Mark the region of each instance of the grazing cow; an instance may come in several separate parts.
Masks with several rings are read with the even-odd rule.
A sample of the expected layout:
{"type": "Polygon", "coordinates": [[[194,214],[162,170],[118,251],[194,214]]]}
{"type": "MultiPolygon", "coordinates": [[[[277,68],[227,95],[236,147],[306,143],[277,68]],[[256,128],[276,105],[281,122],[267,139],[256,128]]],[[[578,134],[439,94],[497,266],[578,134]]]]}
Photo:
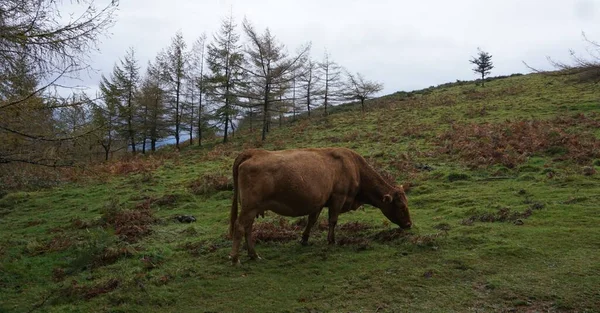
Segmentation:
{"type": "Polygon", "coordinates": [[[233,239],[233,248],[230,256],[234,264],[239,264],[239,251],[242,235],[245,235],[249,256],[253,259],[260,258],[255,251],[252,236],[252,227],[255,217],[269,210],[284,216],[308,216],[308,222],[302,236],[302,245],[307,243],[311,229],[324,207],[329,207],[329,225],[328,240],[329,244],[335,244],[334,231],[340,213],[358,209],[363,204],[369,204],[379,208],[388,219],[402,228],[410,228],[412,224],[407,204],[407,199],[402,186],[392,186],[370,167],[364,158],[352,150],[344,148],[321,148],[317,149],[297,149],[278,151],[270,151],[255,149],[243,151],[235,160],[233,166],[234,192],[230,218],[230,233],[233,239]],[[241,205],[241,210],[238,217],[238,199],[241,205]]]}

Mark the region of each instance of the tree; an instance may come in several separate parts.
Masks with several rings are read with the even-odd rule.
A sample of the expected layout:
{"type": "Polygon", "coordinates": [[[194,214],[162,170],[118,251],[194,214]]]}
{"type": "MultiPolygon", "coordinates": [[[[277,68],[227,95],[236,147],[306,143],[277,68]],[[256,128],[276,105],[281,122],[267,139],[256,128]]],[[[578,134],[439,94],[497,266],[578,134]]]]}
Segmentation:
{"type": "Polygon", "coordinates": [[[583,40],[587,43],[588,47],[587,49],[588,58],[579,55],[573,50],[569,50],[571,58],[571,63],[567,63],[555,60],[550,57],[546,57],[550,63],[555,69],[559,71],[558,73],[550,73],[546,71],[534,68],[523,62],[527,67],[533,71],[539,73],[543,73],[547,75],[576,75],[579,79],[580,82],[587,82],[596,83],[600,82],[600,43],[597,42],[590,39],[583,33],[582,34],[583,40]]]}
{"type": "Polygon", "coordinates": [[[172,120],[174,124],[174,135],[176,142],[176,148],[179,149],[180,135],[182,120],[182,114],[181,101],[188,63],[188,57],[185,52],[187,45],[184,40],[181,31],[178,31],[172,39],[171,45],[161,54],[160,63],[161,72],[169,98],[169,103],[171,104],[172,116],[172,120]]]}
{"type": "Polygon", "coordinates": [[[318,65],[311,60],[308,60],[301,69],[301,73],[298,77],[299,86],[300,90],[300,103],[306,106],[308,116],[311,117],[311,108],[316,107],[316,100],[321,92],[320,86],[321,76],[318,70],[318,65]]]}
{"type": "Polygon", "coordinates": [[[491,60],[492,59],[492,55],[478,48],[478,53],[477,57],[473,57],[469,62],[475,65],[473,72],[481,74],[481,85],[483,88],[484,84],[485,76],[490,74],[492,69],[494,68],[493,64],[491,60]]]}
{"type": "Polygon", "coordinates": [[[135,58],[135,52],[133,48],[130,48],[122,61],[120,61],[121,66],[117,68],[114,74],[114,83],[119,92],[120,100],[119,106],[118,106],[121,118],[124,120],[124,125],[123,130],[131,146],[131,150],[135,155],[136,151],[136,141],[138,125],[135,124],[136,109],[135,104],[136,104],[135,97],[136,96],[139,82],[139,67],[135,58]]]}
{"type": "Polygon", "coordinates": [[[244,57],[241,51],[241,47],[238,43],[240,37],[235,30],[236,26],[230,14],[229,18],[223,19],[221,26],[220,31],[213,36],[213,41],[208,45],[206,62],[210,73],[205,80],[205,87],[212,101],[217,106],[215,116],[223,128],[223,141],[225,144],[228,140],[228,132],[231,127],[232,119],[236,115],[236,110],[235,106],[238,101],[239,91],[243,83],[244,73],[242,69],[242,65],[244,61],[244,57]]]}
{"type": "Polygon", "coordinates": [[[102,147],[104,151],[104,157],[105,161],[109,160],[110,154],[113,150],[113,145],[118,137],[119,121],[118,107],[120,103],[119,92],[114,84],[110,83],[104,76],[100,86],[100,91],[102,95],[103,104],[95,105],[93,111],[93,119],[94,123],[97,127],[97,141],[102,147]]]}
{"type": "Polygon", "coordinates": [[[206,126],[204,119],[203,121],[205,111],[203,95],[206,93],[205,67],[206,34],[203,33],[194,43],[191,57],[190,78],[197,91],[198,97],[197,123],[198,141],[198,145],[202,146],[202,131],[206,126]]]}
{"type": "Polygon", "coordinates": [[[361,109],[364,113],[365,108],[364,106],[364,102],[373,95],[383,90],[383,85],[380,83],[366,80],[363,76],[359,73],[354,74],[347,72],[347,80],[345,89],[344,94],[346,99],[351,100],[359,100],[361,103],[361,109]]]}
{"type": "Polygon", "coordinates": [[[245,69],[249,74],[249,92],[245,95],[252,101],[259,101],[262,108],[263,121],[262,136],[262,140],[266,140],[266,135],[269,130],[270,116],[270,112],[273,103],[283,101],[283,96],[291,83],[295,79],[294,74],[298,73],[298,69],[302,66],[310,50],[310,45],[303,46],[295,56],[289,56],[285,50],[285,46],[277,41],[268,28],[260,36],[255,30],[253,26],[246,18],[243,23],[244,30],[250,42],[246,50],[248,58],[249,66],[245,69]]]}
{"type": "Polygon", "coordinates": [[[6,138],[10,137],[22,143],[19,154],[8,151],[8,145],[0,145],[0,163],[19,162],[50,166],[59,166],[70,162],[60,162],[55,152],[51,157],[47,151],[56,151],[62,142],[74,139],[49,127],[53,122],[53,110],[67,106],[72,107],[86,104],[67,101],[57,93],[51,94],[51,87],[65,88],[55,83],[62,78],[74,76],[89,64],[90,51],[97,49],[99,39],[114,23],[114,15],[119,2],[114,0],[101,9],[97,7],[94,0],[82,0],[74,2],[75,10],[81,12],[67,20],[62,17],[71,13],[59,10],[60,1],[50,0],[3,0],[0,4],[0,114],[0,137],[6,138]],[[19,111],[20,120],[29,114],[30,123],[21,123],[7,117],[12,115],[19,111]],[[25,68],[28,76],[17,73],[25,68]],[[18,86],[22,90],[18,92],[14,88],[18,86]],[[14,79],[21,76],[19,83],[14,79]]]}
{"type": "Polygon", "coordinates": [[[115,64],[110,78],[106,78],[103,74],[101,80],[100,89],[105,102],[116,101],[116,106],[119,116],[118,125],[115,125],[116,129],[120,136],[128,141],[132,152],[136,154],[136,143],[138,135],[137,132],[140,127],[136,122],[137,111],[136,102],[137,91],[139,82],[139,69],[133,48],[130,48],[126,54],[124,59],[120,60],[120,65],[115,64]]]}
{"type": "Polygon", "coordinates": [[[163,87],[160,70],[158,65],[159,61],[158,57],[155,63],[149,62],[145,76],[142,80],[138,100],[140,104],[142,121],[142,132],[143,136],[142,145],[143,152],[145,152],[146,141],[150,139],[150,147],[152,151],[156,150],[156,142],[168,134],[168,126],[165,118],[167,114],[167,109],[165,103],[165,91],[163,87]]]}
{"type": "Polygon", "coordinates": [[[342,74],[342,69],[336,62],[332,61],[328,52],[325,52],[323,61],[319,64],[323,77],[323,87],[321,93],[323,99],[324,113],[327,116],[327,109],[329,105],[333,102],[337,102],[341,96],[342,80],[341,82],[342,74]]]}

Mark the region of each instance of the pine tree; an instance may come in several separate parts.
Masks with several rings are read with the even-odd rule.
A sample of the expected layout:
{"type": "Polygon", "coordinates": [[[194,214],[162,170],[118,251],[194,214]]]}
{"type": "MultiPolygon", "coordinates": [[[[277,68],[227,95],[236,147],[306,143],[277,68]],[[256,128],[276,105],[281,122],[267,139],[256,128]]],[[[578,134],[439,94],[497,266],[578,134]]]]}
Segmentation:
{"type": "Polygon", "coordinates": [[[166,92],[163,87],[163,83],[161,76],[160,69],[157,64],[159,61],[158,59],[154,64],[149,61],[147,71],[141,85],[139,99],[141,108],[142,118],[144,122],[143,132],[144,136],[143,145],[143,150],[145,150],[145,144],[146,140],[150,140],[150,147],[151,151],[156,151],[156,143],[168,134],[168,125],[166,120],[167,112],[165,97],[166,92]]]}
{"type": "Polygon", "coordinates": [[[476,65],[473,69],[474,72],[481,74],[481,86],[484,87],[485,76],[490,74],[492,69],[494,68],[493,64],[491,60],[492,59],[492,55],[478,48],[478,53],[477,57],[473,57],[469,62],[476,65]]]}
{"type": "Polygon", "coordinates": [[[124,122],[124,131],[131,147],[131,150],[135,155],[136,151],[136,143],[138,127],[135,122],[136,110],[137,112],[135,97],[136,96],[139,82],[139,66],[135,57],[135,52],[133,48],[129,48],[123,60],[120,61],[121,66],[114,72],[114,83],[119,92],[121,102],[120,100],[119,109],[120,115],[124,122]]]}
{"type": "Polygon", "coordinates": [[[244,59],[239,42],[240,37],[235,30],[236,26],[233,21],[233,17],[232,16],[223,20],[220,31],[214,35],[214,41],[209,44],[207,51],[207,65],[210,72],[205,81],[207,91],[213,103],[217,106],[215,116],[220,124],[223,125],[223,141],[225,144],[228,140],[228,133],[234,117],[236,113],[236,105],[238,101],[239,90],[243,82],[243,74],[242,66],[244,59]]]}
{"type": "Polygon", "coordinates": [[[181,102],[183,95],[183,90],[186,78],[186,74],[188,63],[188,57],[185,51],[187,45],[180,30],[172,39],[172,43],[161,55],[160,67],[163,80],[169,96],[169,102],[171,106],[172,114],[172,120],[174,124],[174,133],[177,149],[179,149],[180,133],[182,126],[182,111],[181,102]]]}

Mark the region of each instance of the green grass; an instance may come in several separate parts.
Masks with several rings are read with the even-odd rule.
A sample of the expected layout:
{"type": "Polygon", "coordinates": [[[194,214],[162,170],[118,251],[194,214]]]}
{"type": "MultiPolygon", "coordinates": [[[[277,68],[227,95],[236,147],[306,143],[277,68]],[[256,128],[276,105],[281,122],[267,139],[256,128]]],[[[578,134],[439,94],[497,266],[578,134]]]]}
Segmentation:
{"type": "MultiPolygon", "coordinates": [[[[440,136],[452,128],[451,124],[494,123],[523,120],[553,120],[559,117],[574,118],[583,113],[588,122],[570,123],[565,131],[580,136],[599,133],[593,122],[600,122],[596,93],[591,87],[569,83],[565,78],[530,75],[494,80],[481,89],[469,83],[414,92],[411,97],[398,93],[370,101],[370,110],[362,114],[359,107],[340,106],[327,118],[302,119],[279,128],[275,127],[262,147],[268,149],[337,146],[354,148],[378,168],[394,175],[399,183],[410,184],[409,202],[415,227],[407,232],[397,234],[379,211],[373,207],[341,215],[337,234],[339,245],[328,247],[325,231],[314,229],[310,246],[301,246],[296,240],[258,243],[256,248],[263,260],[254,262],[242,257],[242,267],[232,267],[227,257],[232,243],[226,236],[232,191],[227,188],[193,190],[192,185],[209,181],[209,177],[230,177],[231,162],[243,145],[257,140],[259,134],[237,133],[233,143],[201,149],[188,148],[151,173],[116,176],[104,182],[94,181],[72,183],[48,190],[10,193],[0,199],[0,312],[215,312],[498,312],[503,311],[532,312],[600,312],[600,282],[600,174],[583,176],[583,166],[600,167],[597,156],[578,161],[560,157],[568,154],[568,145],[554,151],[536,151],[511,168],[495,162],[480,167],[459,155],[440,153],[440,136]],[[156,220],[150,226],[151,233],[128,243],[106,219],[116,212],[135,212],[146,203],[156,220]],[[176,215],[194,215],[198,221],[186,225],[173,220],[176,215]],[[343,230],[341,225],[357,221],[367,229],[343,230]],[[498,222],[503,211],[516,215],[498,222]],[[417,164],[429,166],[428,170],[414,168],[417,164]]],[[[257,223],[280,222],[280,217],[269,213],[257,223]]]]}

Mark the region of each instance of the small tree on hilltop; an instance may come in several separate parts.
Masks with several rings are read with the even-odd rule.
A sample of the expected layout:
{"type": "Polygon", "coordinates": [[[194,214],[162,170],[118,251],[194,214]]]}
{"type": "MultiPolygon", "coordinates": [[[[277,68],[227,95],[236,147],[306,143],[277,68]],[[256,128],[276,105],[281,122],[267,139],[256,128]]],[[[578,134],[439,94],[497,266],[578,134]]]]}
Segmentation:
{"type": "Polygon", "coordinates": [[[376,82],[367,80],[359,73],[354,74],[346,72],[347,80],[344,94],[346,99],[351,100],[359,100],[361,103],[361,109],[364,113],[365,109],[364,104],[367,99],[374,95],[383,90],[383,84],[376,82]]]}
{"type": "Polygon", "coordinates": [[[492,61],[491,62],[492,55],[478,48],[478,53],[477,57],[473,57],[469,62],[476,65],[474,69],[473,67],[473,72],[481,74],[481,86],[484,87],[484,82],[485,76],[490,74],[492,69],[494,68],[492,61]]]}

